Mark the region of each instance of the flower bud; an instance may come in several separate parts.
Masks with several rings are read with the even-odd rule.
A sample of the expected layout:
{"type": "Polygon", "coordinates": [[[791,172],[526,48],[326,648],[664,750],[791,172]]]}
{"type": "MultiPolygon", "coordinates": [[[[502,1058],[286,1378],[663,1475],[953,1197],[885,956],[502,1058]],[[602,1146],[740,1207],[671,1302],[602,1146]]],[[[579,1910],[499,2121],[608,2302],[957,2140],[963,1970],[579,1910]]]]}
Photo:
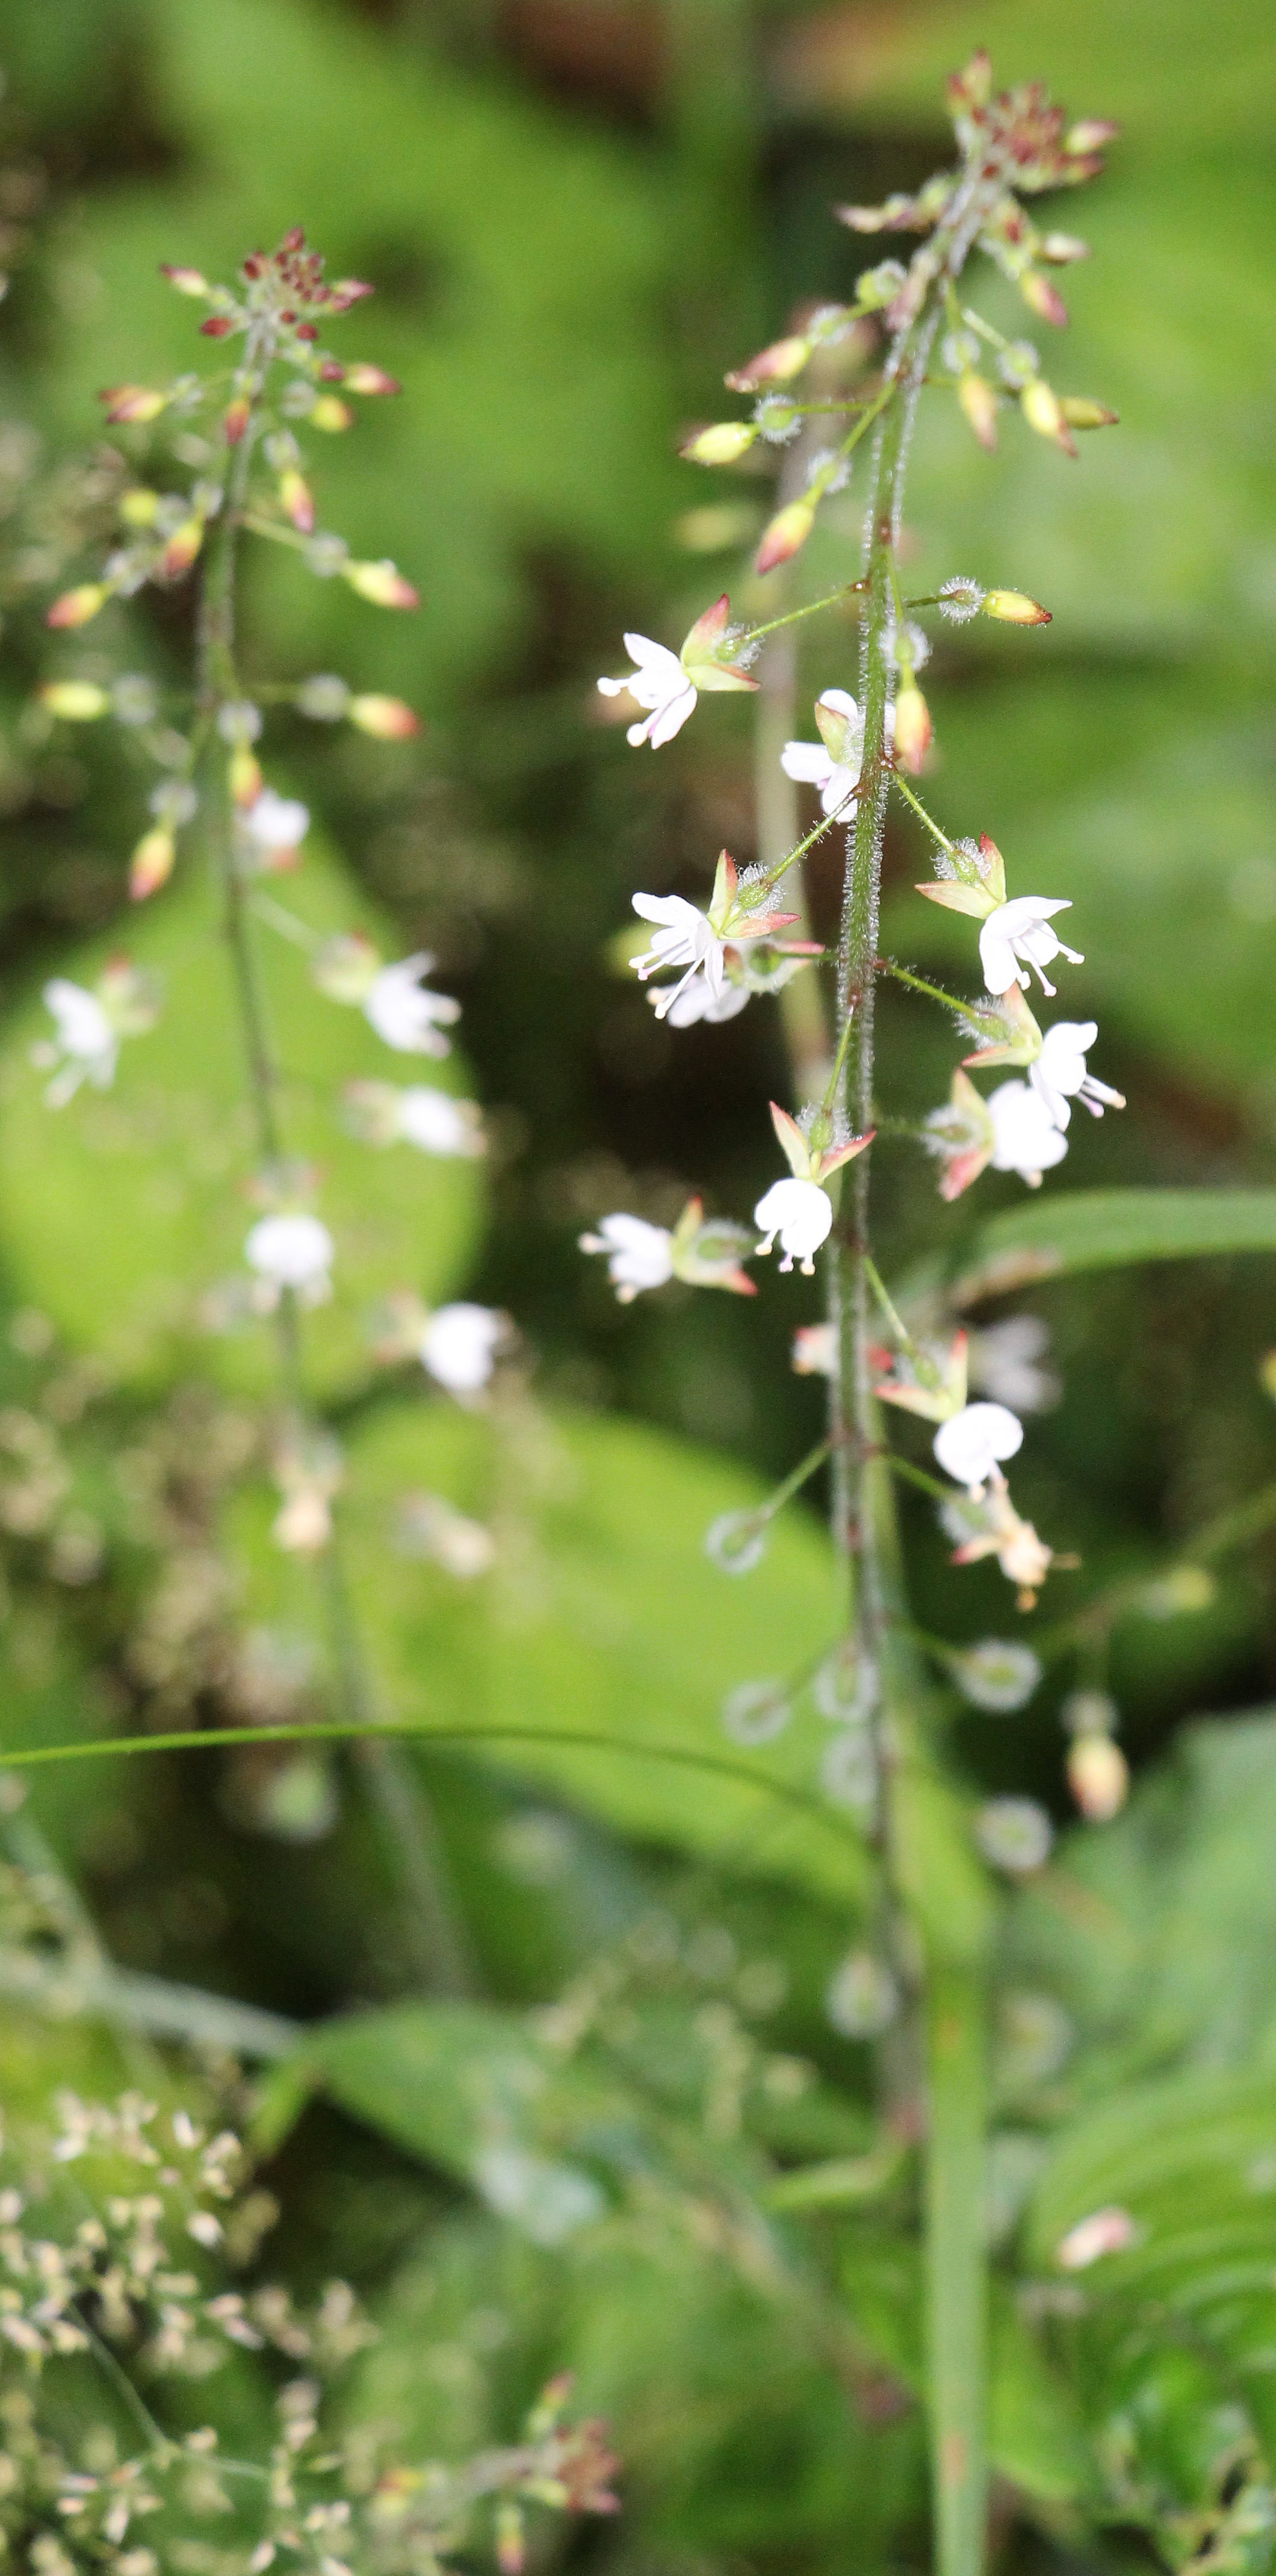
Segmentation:
{"type": "Polygon", "coordinates": [[[332,435],[351,428],[354,416],[348,405],[338,396],[331,394],[323,394],[316,399],[309,413],[310,425],[316,429],[332,435]]]}
{"type": "Polygon", "coordinates": [[[177,291],[192,298],[202,298],[210,292],[208,283],[200,272],[191,267],[161,263],[160,272],[177,291]]]}
{"type": "Polygon", "coordinates": [[[1034,269],[1025,269],[1018,281],[1023,300],[1038,317],[1056,327],[1066,327],[1068,320],[1067,308],[1054,285],[1034,269]]]}
{"type": "Polygon", "coordinates": [[[744,1510],[725,1513],[715,1519],[705,1534],[704,1552],[720,1571],[737,1576],[747,1574],[760,1562],[766,1551],[769,1534],[769,1521],[765,1512],[744,1510]]]}
{"type": "Polygon", "coordinates": [[[793,335],[771,344],[741,368],[727,374],[724,381],[730,391],[751,392],[769,384],[787,382],[801,372],[810,357],[810,341],[805,335],[793,335]]]}
{"type": "Polygon", "coordinates": [[[400,383],[378,366],[365,362],[357,362],[344,369],[344,382],[350,391],[366,396],[383,396],[397,394],[402,390],[400,383]]]}
{"type": "Polygon", "coordinates": [[[199,327],[201,334],[217,340],[229,336],[235,324],[229,315],[214,315],[204,320],[199,327]]]}
{"type": "Polygon", "coordinates": [[[203,543],[205,524],[202,518],[193,514],[181,522],[166,544],[159,568],[163,577],[170,579],[178,578],[188,570],[195,560],[203,543]]]}
{"type": "Polygon", "coordinates": [[[725,465],[735,462],[755,441],[759,433],[757,424],[740,421],[714,424],[695,434],[679,447],[684,459],[706,465],[725,465]]]}
{"type": "Polygon", "coordinates": [[[1039,245],[1038,255],[1052,264],[1070,264],[1088,258],[1090,254],[1088,244],[1076,237],[1060,232],[1051,232],[1042,239],[1039,245]]]}
{"type": "Polygon", "coordinates": [[[162,412],[168,400],[166,393],[141,386],[127,384],[105,390],[98,396],[106,407],[105,416],[109,423],[135,425],[150,422],[162,412]]]}
{"type": "Polygon", "coordinates": [[[996,418],[997,414],[997,398],[993,388],[976,370],[968,369],[962,373],[957,390],[959,403],[969,424],[980,443],[987,451],[992,452],[997,444],[996,418]]]}
{"type": "Polygon", "coordinates": [[[348,709],[349,720],[365,733],[378,740],[407,740],[421,731],[420,721],[412,709],[404,702],[394,697],[376,694],[360,694],[351,698],[348,709]]]}
{"type": "Polygon", "coordinates": [[[303,534],[311,534],[316,523],[313,499],[305,479],[296,467],[288,467],[279,477],[279,494],[282,507],[294,526],[303,534]]]}
{"type": "Polygon", "coordinates": [[[247,396],[237,395],[229,404],[223,416],[223,435],[228,446],[236,446],[242,438],[248,426],[251,407],[247,396]]]}
{"type": "Polygon", "coordinates": [[[1075,456],[1076,449],[1060,403],[1052,388],[1041,378],[1033,377],[1023,388],[1020,394],[1021,409],[1028,424],[1039,435],[1053,439],[1066,454],[1075,456]]]}
{"type": "Polygon", "coordinates": [[[992,74],[990,57],[986,49],[982,48],[972,56],[963,69],[947,76],[946,91],[950,106],[955,112],[986,106],[991,95],[992,74]]]}
{"type": "Polygon", "coordinates": [[[118,504],[119,514],[127,525],[140,528],[154,524],[159,509],[160,495],[149,487],[135,486],[125,491],[118,504]]]}
{"type": "Polygon", "coordinates": [[[329,722],[339,721],[347,715],[350,707],[350,693],[347,683],[337,675],[315,674],[301,683],[296,692],[296,702],[299,712],[313,720],[329,722]]]}
{"type": "Polygon", "coordinates": [[[1120,136],[1121,126],[1112,120],[1092,118],[1078,121],[1068,130],[1063,143],[1063,152],[1070,157],[1090,154],[1120,136]]]}
{"type": "Polygon", "coordinates": [[[900,260],[888,259],[872,269],[862,273],[856,283],[857,304],[861,311],[877,310],[891,303],[906,281],[907,272],[900,260]]]}
{"type": "Polygon", "coordinates": [[[58,629],[79,627],[96,616],[110,595],[109,589],[101,583],[89,583],[77,587],[61,595],[46,612],[46,624],[51,628],[58,629]]]}
{"type": "Polygon", "coordinates": [[[815,520],[815,507],[809,500],[799,499],[783,507],[772,519],[765,530],[755,558],[755,571],[763,575],[790,559],[799,552],[809,536],[815,520]]]}
{"type": "Polygon", "coordinates": [[[1060,406],[1064,419],[1071,428],[1087,430],[1117,424],[1119,416],[1114,410],[1090,398],[1066,396],[1060,399],[1060,406]]]}
{"type": "Polygon", "coordinates": [[[375,290],[371,284],[352,278],[345,278],[335,282],[328,291],[327,301],[329,309],[335,313],[344,313],[355,303],[373,294],[375,290]]]}
{"type": "Polygon", "coordinates": [[[375,604],[396,609],[414,609],[419,603],[419,594],[388,558],[377,562],[348,561],[339,568],[357,594],[375,604]]]}
{"type": "Polygon", "coordinates": [[[253,805],[262,791],[262,774],[257,759],[248,744],[242,742],[234,745],[228,765],[228,780],[231,797],[237,808],[246,809],[253,805]]]}
{"type": "Polygon", "coordinates": [[[899,691],[895,701],[894,753],[897,764],[912,775],[920,774],[925,753],[932,739],[932,727],[926,699],[910,678],[899,691]]]}
{"type": "Polygon", "coordinates": [[[1068,1752],[1066,1766],[1069,1785],[1082,1816],[1090,1823],[1105,1823],[1111,1820],[1124,1806],[1129,1790],[1129,1769],[1121,1749],[1107,1732],[1075,1736],[1068,1752]]]}
{"type": "Polygon", "coordinates": [[[1027,596],[1016,591],[1002,589],[988,592],[981,603],[982,613],[1000,621],[1029,625],[1038,625],[1051,622],[1051,612],[1027,596]]]}
{"type": "Polygon", "coordinates": [[[134,901],[144,901],[163,886],[171,874],[175,861],[175,843],[172,831],[165,825],[157,825],[147,832],[137,844],[132,856],[128,884],[130,898],[134,901]]]}
{"type": "Polygon", "coordinates": [[[95,683],[73,680],[43,682],[38,693],[39,702],[54,716],[71,722],[86,722],[95,720],[107,712],[111,702],[108,692],[95,683]]]}

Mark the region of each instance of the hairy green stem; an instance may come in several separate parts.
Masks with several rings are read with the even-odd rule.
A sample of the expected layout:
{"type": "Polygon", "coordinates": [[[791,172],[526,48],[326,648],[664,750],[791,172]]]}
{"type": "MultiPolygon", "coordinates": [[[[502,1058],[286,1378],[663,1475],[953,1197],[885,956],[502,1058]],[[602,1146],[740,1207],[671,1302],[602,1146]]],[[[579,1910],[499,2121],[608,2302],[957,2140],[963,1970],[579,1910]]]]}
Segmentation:
{"type": "Polygon", "coordinates": [[[981,1970],[947,1965],[931,1968],[927,1989],[928,2129],[926,2180],[927,2361],[931,2411],[938,2566],[949,2576],[976,2576],[984,2561],[987,2474],[985,2408],[986,2346],[984,2220],[985,2035],[986,2004],[981,1970]]]}

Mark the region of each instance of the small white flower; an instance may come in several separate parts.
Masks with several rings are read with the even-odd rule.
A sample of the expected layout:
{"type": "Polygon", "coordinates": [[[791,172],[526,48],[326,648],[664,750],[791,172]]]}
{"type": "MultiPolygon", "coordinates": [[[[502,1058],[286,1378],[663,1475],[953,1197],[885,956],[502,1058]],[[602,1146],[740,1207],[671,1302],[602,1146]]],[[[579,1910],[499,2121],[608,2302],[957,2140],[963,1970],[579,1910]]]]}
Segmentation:
{"type": "Polygon", "coordinates": [[[660,1018],[667,1018],[671,1027],[682,1028],[702,1021],[721,1025],[734,1018],[745,1008],[750,997],[748,984],[724,980],[720,992],[716,993],[706,973],[696,968],[667,996],[658,990],[649,993],[648,998],[660,1018]]]}
{"type": "Polygon", "coordinates": [[[661,967],[682,966],[687,970],[678,983],[663,988],[653,999],[657,1018],[664,1018],[677,998],[698,977],[702,978],[710,997],[716,1002],[723,990],[725,978],[723,942],[718,938],[705,914],[695,905],[678,896],[660,897],[639,893],[632,898],[634,911],[657,926],[649,949],[633,961],[635,971],[643,982],[661,967]]]}
{"type": "Polygon", "coordinates": [[[1075,963],[1085,962],[1081,954],[1070,949],[1049,926],[1053,915],[1071,907],[1070,899],[1045,899],[1024,895],[999,905],[985,918],[979,933],[980,956],[988,992],[998,997],[1017,982],[1025,992],[1031,990],[1031,969],[1035,969],[1043,991],[1053,997],[1055,990],[1042,970],[1058,954],[1075,963]]]}
{"type": "Polygon", "coordinates": [[[1085,2269],[1104,2256],[1126,2250],[1137,2240],[1138,2230],[1129,2212],[1117,2205],[1108,2205],[1092,2213],[1075,2224],[1065,2235],[1056,2248],[1055,2259],[1061,2268],[1069,2271],[1085,2269]]]}
{"type": "Polygon", "coordinates": [[[1058,1402],[1063,1389],[1057,1374],[1043,1363],[1049,1348],[1049,1329],[1040,1317],[1020,1313],[971,1334],[969,1349],[969,1380],[979,1391],[1021,1414],[1045,1412],[1058,1402]]]}
{"type": "Polygon", "coordinates": [[[1024,1081],[1011,1080],[999,1086],[988,1098],[986,1105],[993,1124],[994,1138],[992,1165],[996,1170],[1016,1173],[1032,1187],[1039,1187],[1043,1172],[1065,1158],[1067,1142],[1039,1094],[1024,1081]]]}
{"type": "Polygon", "coordinates": [[[444,1057],[450,1050],[450,1042],[440,1034],[441,1028],[453,1025],[460,1016],[460,1005],[451,997],[422,988],[420,978],[431,970],[434,960],[428,952],[419,952],[378,970],[361,1002],[368,1022],[385,1043],[398,1051],[444,1057]]]}
{"type": "Polygon", "coordinates": [[[399,1093],[395,1113],[397,1135],[425,1152],[443,1156],[474,1157],[483,1154],[484,1146],[480,1114],[475,1104],[427,1086],[412,1086],[399,1093]]]}
{"type": "Polygon", "coordinates": [[[66,1105],[86,1078],[98,1089],[108,1088],[113,1080],[118,1059],[119,1037],[100,999],[71,980],[55,977],[43,987],[43,1000],[54,1018],[53,1061],[62,1060],[44,1094],[47,1105],[53,1109],[66,1105]]]}
{"type": "Polygon", "coordinates": [[[1097,1038],[1097,1022],[1071,1023],[1065,1021],[1053,1024],[1044,1034],[1041,1055],[1029,1068],[1029,1079],[1058,1129],[1068,1128],[1071,1098],[1080,1098],[1095,1117],[1102,1117],[1105,1106],[1124,1108],[1124,1097],[1086,1072],[1086,1054],[1097,1038]]]}
{"type": "Polygon", "coordinates": [[[301,801],[281,797],[273,788],[264,785],[243,817],[244,828],[261,848],[274,851],[296,849],[305,836],[310,822],[309,811],[301,801]]]}
{"type": "Polygon", "coordinates": [[[653,640],[633,632],[625,632],[624,643],[636,667],[632,673],[619,678],[599,678],[597,685],[600,692],[610,698],[628,692],[648,713],[643,721],[636,722],[627,729],[627,741],[635,747],[646,741],[655,749],[673,738],[695,709],[698,695],[678,655],[653,640]]]}
{"type": "Polygon", "coordinates": [[[816,786],[820,791],[822,811],[829,816],[842,806],[849,821],[856,808],[846,803],[859,779],[863,740],[863,720],[854,697],[839,689],[824,691],[820,704],[844,720],[846,727],[843,759],[838,762],[824,741],[790,740],[781,752],[781,767],[791,780],[816,786]]]}
{"type": "Polygon", "coordinates": [[[598,1234],[586,1233],[579,1238],[580,1249],[590,1254],[605,1254],[608,1258],[608,1275],[617,1292],[618,1303],[630,1303],[641,1292],[662,1286],[673,1276],[673,1246],[671,1232],[628,1214],[616,1213],[603,1218],[598,1234]]]}
{"type": "Polygon", "coordinates": [[[314,1215],[304,1211],[272,1213],[258,1220],[248,1234],[244,1247],[245,1258],[263,1284],[265,1311],[274,1309],[284,1288],[291,1290],[306,1304],[320,1303],[332,1293],[329,1275],[335,1247],[327,1227],[314,1215]]]}
{"type": "Polygon", "coordinates": [[[508,1331],[504,1315],[464,1300],[443,1307],[430,1316],[420,1335],[419,1354],[427,1371],[454,1395],[463,1396],[477,1393],[488,1383],[493,1371],[495,1350],[508,1331]]]}
{"type": "Polygon", "coordinates": [[[1053,1827],[1048,1813],[1033,1799],[1010,1796],[990,1799],[979,1811],[975,1824],[975,1837],[986,1861],[1011,1877],[1029,1876],[1046,1862],[1053,1842],[1053,1827]]]}
{"type": "Polygon", "coordinates": [[[813,1274],[813,1254],[823,1243],[831,1230],[833,1211],[828,1195],[818,1184],[807,1180],[786,1177],[772,1185],[755,1206],[754,1219],[764,1235],[757,1247],[759,1254],[769,1254],[778,1233],[784,1257],[780,1264],[781,1271],[791,1271],[795,1257],[806,1275],[813,1274]]]}
{"type": "Polygon", "coordinates": [[[966,1487],[972,1495],[978,1495],[1001,1462],[1015,1455],[1023,1442],[1023,1426],[1015,1414],[1001,1404],[975,1401],[941,1424],[935,1435],[932,1449],[938,1463],[955,1482],[966,1487]]]}

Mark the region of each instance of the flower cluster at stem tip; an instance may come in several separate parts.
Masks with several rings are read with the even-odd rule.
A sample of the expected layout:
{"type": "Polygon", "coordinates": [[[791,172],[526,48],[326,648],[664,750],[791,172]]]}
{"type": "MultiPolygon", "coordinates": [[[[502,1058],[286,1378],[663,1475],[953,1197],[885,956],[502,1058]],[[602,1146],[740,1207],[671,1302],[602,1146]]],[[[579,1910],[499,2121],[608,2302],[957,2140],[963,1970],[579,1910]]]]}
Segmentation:
{"type": "MultiPolygon", "coordinates": [[[[682,731],[705,692],[754,690],[750,667],[769,634],[833,604],[860,611],[862,697],[830,684],[814,700],[814,738],[789,739],[779,755],[785,776],[817,797],[820,819],[781,859],[742,867],[722,852],[707,905],[679,893],[635,893],[634,910],[654,928],[648,948],[629,957],[658,1017],[673,1027],[726,1021],[825,957],[817,942],[782,935],[806,927],[801,899],[782,912],[783,878],[830,825],[846,829],[849,870],[877,864],[855,837],[858,817],[892,790],[921,818],[934,846],[934,874],[916,891],[976,926],[980,994],[968,1000],[942,992],[886,959],[871,959],[868,972],[897,974],[949,1010],[975,1047],[955,1066],[949,1100],[910,1132],[938,1162],[940,1197],[951,1203],[991,1168],[1036,1187],[1066,1157],[1074,1102],[1097,1117],[1125,1102],[1087,1066],[1099,1032],[1093,1018],[1040,1024],[1034,1012],[1057,996],[1051,970],[1085,963],[1058,926],[1070,897],[1009,887],[1005,860],[989,835],[954,840],[929,814],[917,789],[933,740],[932,715],[917,678],[929,657],[928,610],[952,627],[983,617],[1024,630],[1047,625],[1050,611],[1024,593],[954,573],[926,598],[904,596],[894,519],[869,497],[863,573],[833,594],[750,624],[732,619],[726,593],[695,622],[678,652],[637,631],[625,634],[632,672],[598,680],[603,697],[636,706],[627,741],[658,750],[682,731]],[[971,1074],[996,1065],[1008,1072],[986,1096],[971,1074]]],[[[683,440],[682,455],[702,467],[729,468],[760,445],[807,455],[799,442],[817,413],[836,443],[786,465],[786,491],[756,550],[755,577],[794,563],[828,497],[844,488],[862,439],[881,456],[894,405],[906,447],[912,400],[926,383],[949,391],[982,446],[996,446],[999,412],[1013,404],[1028,429],[1074,459],[1077,432],[1110,425],[1116,415],[1088,397],[1057,394],[1030,342],[1009,340],[961,298],[966,254],[979,247],[1015,285],[1036,319],[1057,327],[1068,315],[1048,271],[1086,255],[1073,236],[1038,229],[1021,200],[1093,178],[1115,127],[1096,119],[1070,125],[1036,85],[997,94],[982,53],[948,83],[959,161],[912,196],[836,210],[852,231],[921,234],[911,265],[890,258],[862,274],[851,302],[821,307],[726,378],[729,389],[756,398],[750,419],[705,424],[683,440]],[[809,399],[800,380],[815,366],[809,399]]],[[[952,1485],[943,1507],[959,1564],[992,1555],[1030,1608],[1053,1554],[1011,1504],[1004,1468],[1024,1439],[1020,1415],[1002,1401],[967,1401],[967,1337],[950,1333],[921,1350],[883,1293],[891,1337],[874,1359],[876,1396],[931,1420],[935,1461],[952,1485]]],[[[754,1251],[809,1274],[826,1243],[863,1260],[863,1218],[839,1227],[840,1169],[874,1141],[862,1085],[858,1134],[852,1134],[843,1061],[863,989],[847,983],[835,997],[840,1041],[826,1091],[794,1115],[772,1104],[772,1123],[789,1169],[756,1202],[754,1251]]],[[[603,1255],[622,1302],[677,1279],[739,1291],[750,1284],[737,1261],[698,1261],[704,1223],[695,1199],[675,1232],[615,1209],[580,1239],[586,1253],[603,1255]]],[[[809,1326],[800,1334],[796,1365],[838,1378],[843,1356],[833,1327],[809,1326]]],[[[712,1552],[734,1572],[757,1555],[750,1533],[712,1552]]]]}

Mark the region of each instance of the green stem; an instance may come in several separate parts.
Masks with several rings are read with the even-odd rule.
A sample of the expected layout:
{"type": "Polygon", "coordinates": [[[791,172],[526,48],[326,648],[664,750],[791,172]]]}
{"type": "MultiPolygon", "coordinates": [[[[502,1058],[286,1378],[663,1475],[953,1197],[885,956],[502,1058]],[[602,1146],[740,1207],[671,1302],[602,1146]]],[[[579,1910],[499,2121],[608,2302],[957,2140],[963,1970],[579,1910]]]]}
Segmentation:
{"type": "Polygon", "coordinates": [[[909,786],[899,770],[895,769],[892,774],[895,787],[907,803],[919,817],[932,835],[945,850],[951,852],[954,846],[952,842],[933,819],[919,799],[909,786]]]}
{"type": "Polygon", "coordinates": [[[929,2128],[926,2174],[928,2359],[938,2564],[946,2576],[977,2576],[984,2563],[987,2471],[984,2391],[987,2341],[984,2234],[985,2000],[981,1970],[947,1965],[930,1969],[927,1997],[929,2128]]]}
{"type": "MultiPolygon", "coordinates": [[[[755,643],[792,626],[827,607],[858,594],[863,587],[859,580],[840,585],[817,599],[791,609],[762,624],[750,627],[744,636],[734,644],[733,649],[737,654],[743,645],[755,643]]],[[[798,495],[786,488],[786,478],[782,476],[778,498],[783,502],[798,495]]]]}
{"type": "Polygon", "coordinates": [[[968,1018],[977,1005],[950,994],[889,959],[879,958],[877,962],[878,971],[927,997],[932,999],[963,1018],[968,1018]]]}
{"type": "MultiPolygon", "coordinates": [[[[864,1266],[870,1287],[884,1316],[890,1325],[902,1349],[914,1360],[921,1360],[922,1355],[916,1342],[895,1306],[871,1256],[864,1254],[864,1266]]],[[[938,1383],[938,1373],[932,1370],[932,1374],[938,1383]]]]}

